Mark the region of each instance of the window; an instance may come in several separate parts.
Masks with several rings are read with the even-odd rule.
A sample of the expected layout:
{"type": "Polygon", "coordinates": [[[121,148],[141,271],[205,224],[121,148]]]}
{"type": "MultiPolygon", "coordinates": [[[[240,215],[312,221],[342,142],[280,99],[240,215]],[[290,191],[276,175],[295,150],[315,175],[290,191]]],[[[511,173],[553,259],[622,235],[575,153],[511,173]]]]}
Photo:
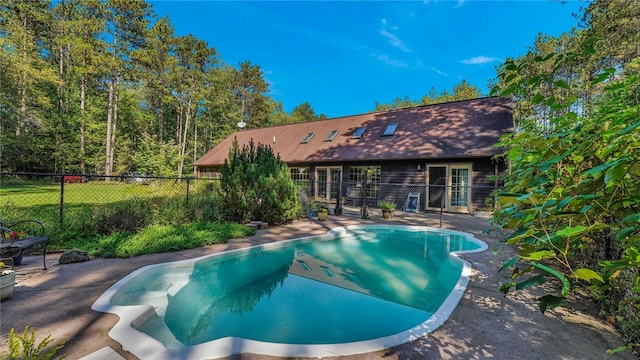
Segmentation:
{"type": "Polygon", "coordinates": [[[351,197],[361,198],[363,195],[368,198],[377,198],[379,193],[381,181],[381,166],[354,166],[349,168],[349,173],[348,196],[351,197]],[[366,187],[366,192],[363,192],[363,187],[366,187]],[[366,185],[365,182],[365,177],[366,179],[366,185]]]}
{"type": "Polygon", "coordinates": [[[340,131],[336,130],[332,130],[325,139],[324,141],[332,141],[338,133],[340,131]]]}
{"type": "Polygon", "coordinates": [[[309,142],[311,138],[316,134],[312,132],[310,132],[310,134],[309,132],[301,142],[301,144],[304,144],[309,142]]]}
{"type": "Polygon", "coordinates": [[[295,183],[298,188],[303,188],[309,191],[310,189],[310,167],[291,167],[290,172],[291,180],[295,183]]]}
{"type": "Polygon", "coordinates": [[[220,171],[216,171],[208,169],[201,169],[199,173],[199,177],[201,178],[216,179],[220,179],[221,175],[220,171]]]}
{"type": "Polygon", "coordinates": [[[305,262],[301,260],[297,260],[297,262],[304,270],[308,271],[312,270],[311,269],[305,262]]]}
{"type": "Polygon", "coordinates": [[[335,277],[335,274],[326,266],[321,266],[322,271],[328,276],[331,277],[335,277]]]}
{"type": "Polygon", "coordinates": [[[392,124],[389,124],[382,135],[383,136],[393,136],[398,126],[397,122],[392,124]]]}
{"type": "Polygon", "coordinates": [[[361,138],[364,133],[366,129],[366,127],[358,127],[354,133],[352,137],[352,138],[357,139],[361,138]]]}

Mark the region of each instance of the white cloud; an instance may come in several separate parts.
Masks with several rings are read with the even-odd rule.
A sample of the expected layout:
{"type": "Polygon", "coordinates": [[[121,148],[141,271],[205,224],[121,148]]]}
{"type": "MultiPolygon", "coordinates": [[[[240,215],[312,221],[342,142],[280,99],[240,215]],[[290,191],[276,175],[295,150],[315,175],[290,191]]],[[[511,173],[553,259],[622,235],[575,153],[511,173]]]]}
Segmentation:
{"type": "Polygon", "coordinates": [[[448,76],[448,74],[432,66],[431,65],[430,70],[440,75],[444,76],[448,76]]]}
{"type": "Polygon", "coordinates": [[[498,61],[503,61],[499,58],[493,57],[489,57],[482,55],[480,56],[479,56],[463,60],[461,62],[465,64],[472,65],[477,65],[495,62],[498,61]]]}
{"type": "Polygon", "coordinates": [[[388,21],[385,19],[380,19],[383,26],[379,33],[384,37],[388,39],[389,43],[393,46],[405,52],[412,52],[403,41],[394,33],[388,30],[397,30],[397,27],[393,26],[391,27],[388,26],[388,21]]]}
{"type": "Polygon", "coordinates": [[[381,61],[390,66],[404,68],[409,67],[409,65],[403,61],[399,60],[391,59],[388,55],[384,54],[382,54],[377,56],[377,60],[381,61]]]}
{"type": "MultiPolygon", "coordinates": [[[[465,0],[458,0],[456,6],[453,8],[460,8],[464,4],[465,0]]],[[[423,5],[429,5],[430,1],[431,0],[423,0],[423,5]]]]}

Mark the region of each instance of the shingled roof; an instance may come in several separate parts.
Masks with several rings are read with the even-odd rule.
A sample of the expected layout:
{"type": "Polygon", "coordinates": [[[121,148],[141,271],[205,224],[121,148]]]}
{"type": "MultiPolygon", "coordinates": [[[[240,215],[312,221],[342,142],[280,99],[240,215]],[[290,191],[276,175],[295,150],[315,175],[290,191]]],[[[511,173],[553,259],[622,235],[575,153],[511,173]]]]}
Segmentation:
{"type": "Polygon", "coordinates": [[[449,159],[493,156],[501,152],[494,145],[504,133],[513,132],[511,99],[499,97],[483,98],[358,115],[270,127],[237,131],[228,137],[193,164],[200,167],[214,167],[223,165],[235,138],[240,146],[248,144],[252,138],[254,142],[269,145],[287,164],[322,163],[329,162],[366,160],[449,159]],[[397,129],[392,136],[382,136],[389,124],[398,124],[397,129]],[[367,129],[359,139],[352,138],[359,126],[367,129]],[[310,132],[316,134],[306,143],[301,142],[310,132]],[[339,131],[331,141],[325,139],[334,130],[339,131]]]}

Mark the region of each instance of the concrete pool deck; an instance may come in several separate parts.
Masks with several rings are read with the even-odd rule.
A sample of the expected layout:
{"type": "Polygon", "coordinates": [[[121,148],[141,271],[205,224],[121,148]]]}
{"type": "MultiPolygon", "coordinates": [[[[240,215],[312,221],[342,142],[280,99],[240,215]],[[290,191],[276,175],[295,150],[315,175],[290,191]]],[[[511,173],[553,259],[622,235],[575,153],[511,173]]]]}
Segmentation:
{"type": "MultiPolygon", "coordinates": [[[[629,351],[607,356],[605,351],[622,345],[622,341],[611,325],[598,316],[595,305],[584,298],[572,300],[568,308],[552,310],[542,315],[538,310],[535,298],[541,294],[538,290],[504,295],[498,290],[507,275],[497,272],[503,260],[511,256],[509,248],[502,248],[496,256],[491,250],[499,241],[477,230],[467,229],[462,222],[455,230],[470,232],[489,245],[489,251],[464,255],[473,267],[473,273],[465,294],[449,319],[433,333],[412,342],[378,352],[342,357],[356,360],[385,359],[596,359],[604,358],[636,359],[629,351]]],[[[349,225],[383,223],[390,224],[430,225],[397,215],[393,221],[376,218],[363,220],[356,216],[330,216],[326,222],[304,221],[259,231],[257,235],[247,238],[232,240],[228,243],[177,252],[142,256],[130,259],[110,259],[94,258],[87,262],[63,265],[57,263],[58,255],[47,255],[48,270],[42,270],[41,257],[27,257],[22,265],[17,268],[16,286],[13,297],[0,303],[0,353],[7,350],[7,335],[12,327],[20,334],[26,325],[35,329],[38,341],[50,334],[55,343],[66,340],[66,344],[58,354],[67,355],[66,359],[137,359],[107,335],[117,320],[117,316],[91,310],[91,306],[98,297],[113,284],[134,270],[147,265],[196,257],[222,251],[282,240],[325,233],[332,228],[349,225]]],[[[278,359],[273,357],[250,354],[232,356],[231,359],[278,359]]]]}

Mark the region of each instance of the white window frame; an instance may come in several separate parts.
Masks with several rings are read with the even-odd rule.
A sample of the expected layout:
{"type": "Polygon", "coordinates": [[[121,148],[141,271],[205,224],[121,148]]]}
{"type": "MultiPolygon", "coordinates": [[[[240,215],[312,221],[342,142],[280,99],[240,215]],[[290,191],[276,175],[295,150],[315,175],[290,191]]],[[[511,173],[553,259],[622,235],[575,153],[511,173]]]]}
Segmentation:
{"type": "Polygon", "coordinates": [[[445,183],[446,188],[444,209],[443,210],[451,212],[460,212],[467,213],[471,212],[472,205],[471,190],[473,176],[472,173],[472,163],[435,163],[431,164],[427,164],[426,169],[427,172],[425,178],[427,189],[427,198],[425,202],[426,208],[430,210],[441,210],[438,208],[429,207],[430,202],[429,195],[429,175],[431,167],[444,167],[446,176],[445,183]],[[466,205],[452,205],[452,201],[451,201],[453,193],[452,172],[459,169],[466,169],[468,175],[466,184],[462,185],[463,189],[466,193],[466,205]]]}
{"type": "MultiPolygon", "coordinates": [[[[333,202],[337,201],[337,198],[331,196],[331,188],[333,183],[331,178],[331,174],[332,170],[340,170],[340,174],[342,175],[342,166],[321,166],[315,168],[315,186],[314,193],[317,200],[333,202]],[[322,184],[320,183],[318,175],[319,171],[327,171],[327,180],[322,184]],[[319,197],[318,194],[320,194],[320,186],[325,186],[324,193],[328,195],[324,197],[319,197]]],[[[340,194],[337,195],[340,196],[340,194]]]]}

